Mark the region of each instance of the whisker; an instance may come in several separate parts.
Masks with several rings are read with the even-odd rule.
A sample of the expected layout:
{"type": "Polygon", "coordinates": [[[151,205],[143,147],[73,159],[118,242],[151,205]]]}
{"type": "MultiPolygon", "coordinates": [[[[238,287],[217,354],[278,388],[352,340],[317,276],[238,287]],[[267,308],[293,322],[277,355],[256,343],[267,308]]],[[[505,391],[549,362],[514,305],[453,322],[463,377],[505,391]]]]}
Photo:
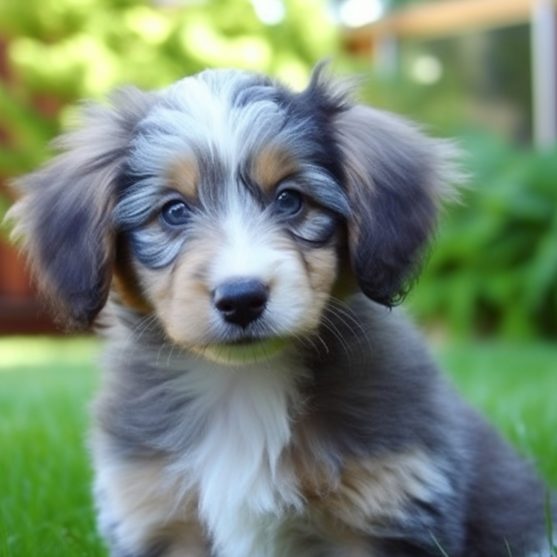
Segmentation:
{"type": "Polygon", "coordinates": [[[317,345],[313,338],[318,338],[323,344],[325,348],[327,353],[329,352],[328,348],[324,342],[320,338],[315,335],[311,336],[299,334],[294,335],[294,339],[300,344],[306,348],[318,352],[319,350],[317,345]]]}
{"type": "Polygon", "coordinates": [[[347,356],[351,356],[351,348],[349,344],[342,333],[332,319],[329,318],[323,314],[322,319],[322,326],[331,333],[337,340],[344,350],[347,356]]]}
{"type": "Polygon", "coordinates": [[[353,309],[341,300],[332,298],[329,308],[330,312],[351,332],[354,339],[361,346],[370,349],[372,345],[368,332],[362,325],[353,309]]]}
{"type": "Polygon", "coordinates": [[[152,312],[140,318],[128,332],[122,344],[122,349],[118,356],[118,365],[119,367],[123,366],[123,362],[124,358],[130,351],[134,350],[144,334],[152,323],[156,321],[156,314],[152,312]]]}
{"type": "Polygon", "coordinates": [[[330,301],[329,309],[338,316],[342,316],[349,320],[344,322],[349,329],[355,334],[357,328],[363,335],[367,335],[367,331],[365,330],[353,309],[345,302],[340,299],[332,297],[330,301]],[[350,322],[357,327],[356,329],[349,325],[348,326],[348,322],[350,322]]]}
{"type": "Polygon", "coordinates": [[[152,312],[141,318],[131,331],[128,340],[131,340],[132,337],[137,334],[136,342],[139,342],[144,333],[146,332],[151,324],[155,322],[157,317],[155,313],[152,312]]]}

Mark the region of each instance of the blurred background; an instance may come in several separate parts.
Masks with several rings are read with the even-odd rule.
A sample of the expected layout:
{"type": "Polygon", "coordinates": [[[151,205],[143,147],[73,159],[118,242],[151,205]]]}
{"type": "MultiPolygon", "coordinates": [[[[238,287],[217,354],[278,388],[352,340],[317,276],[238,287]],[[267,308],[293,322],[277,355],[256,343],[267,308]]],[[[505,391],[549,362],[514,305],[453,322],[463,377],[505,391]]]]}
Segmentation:
{"type": "MultiPolygon", "coordinates": [[[[362,75],[361,100],[422,122],[429,134],[456,138],[466,153],[463,164],[470,178],[461,203],[447,209],[424,272],[406,304],[432,341],[437,355],[468,399],[485,411],[512,442],[533,459],[552,484],[557,485],[557,405],[554,398],[557,391],[557,60],[556,0],[0,0],[0,221],[14,199],[7,186],[9,179],[33,169],[48,158],[48,143],[70,120],[81,98],[100,98],[118,84],[131,83],[151,90],[208,67],[239,67],[271,73],[297,88],[304,86],[312,66],[325,56],[331,59],[333,73],[362,75]]],[[[9,243],[7,226],[0,227],[0,531],[0,555],[66,555],[104,555],[102,546],[95,536],[87,483],[88,468],[82,442],[87,420],[86,404],[97,380],[92,361],[98,347],[92,337],[57,339],[58,330],[41,310],[21,260],[9,243]],[[42,546],[35,542],[40,525],[42,546]],[[59,459],[49,466],[52,453],[59,459]]]]}
{"type": "MultiPolygon", "coordinates": [[[[70,119],[78,99],[101,97],[118,84],[133,83],[144,88],[157,88],[207,67],[237,66],[271,73],[300,88],[314,63],[330,56],[334,72],[363,75],[362,99],[379,107],[398,112],[425,124],[431,134],[458,138],[468,154],[464,163],[472,179],[461,206],[449,210],[426,270],[410,301],[414,314],[427,327],[453,335],[501,335],[511,338],[555,338],[557,331],[557,229],[556,84],[555,9],[552,1],[540,0],[25,0],[0,0],[0,218],[13,199],[5,184],[12,177],[31,170],[48,157],[47,143],[70,119]]],[[[0,333],[51,332],[52,325],[40,311],[21,262],[7,241],[6,226],[0,237],[0,333]]]]}

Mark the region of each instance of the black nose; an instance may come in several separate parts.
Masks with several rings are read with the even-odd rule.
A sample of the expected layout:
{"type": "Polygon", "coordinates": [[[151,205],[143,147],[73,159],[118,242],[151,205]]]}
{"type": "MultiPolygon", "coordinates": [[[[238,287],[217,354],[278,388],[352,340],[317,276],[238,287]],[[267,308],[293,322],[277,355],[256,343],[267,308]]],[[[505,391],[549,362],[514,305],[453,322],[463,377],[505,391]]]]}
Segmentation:
{"type": "Polygon", "coordinates": [[[268,301],[269,289],[264,283],[256,279],[235,279],[226,282],[218,286],[215,290],[213,296],[213,304],[227,322],[246,328],[251,323],[261,316],[268,301]]]}

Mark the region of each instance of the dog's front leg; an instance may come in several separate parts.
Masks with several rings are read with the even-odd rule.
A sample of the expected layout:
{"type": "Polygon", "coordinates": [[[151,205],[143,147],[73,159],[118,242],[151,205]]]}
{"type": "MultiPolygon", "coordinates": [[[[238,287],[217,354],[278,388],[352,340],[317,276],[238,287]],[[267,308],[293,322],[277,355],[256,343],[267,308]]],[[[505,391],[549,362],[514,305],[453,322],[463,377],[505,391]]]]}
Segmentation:
{"type": "Polygon", "coordinates": [[[210,545],[196,516],[197,502],[195,493],[177,484],[168,473],[164,461],[156,458],[131,459],[114,455],[107,456],[107,451],[95,451],[96,468],[95,495],[98,513],[99,529],[109,545],[111,557],[211,557],[210,545]]]}
{"type": "Polygon", "coordinates": [[[124,541],[119,538],[119,525],[115,524],[111,531],[105,534],[110,550],[110,557],[213,557],[208,545],[197,524],[182,523],[174,525],[173,531],[166,529],[152,533],[155,537],[148,543],[145,539],[140,543],[135,542],[133,548],[130,544],[130,540],[124,541]],[[157,540],[157,536],[162,538],[157,540]]]}

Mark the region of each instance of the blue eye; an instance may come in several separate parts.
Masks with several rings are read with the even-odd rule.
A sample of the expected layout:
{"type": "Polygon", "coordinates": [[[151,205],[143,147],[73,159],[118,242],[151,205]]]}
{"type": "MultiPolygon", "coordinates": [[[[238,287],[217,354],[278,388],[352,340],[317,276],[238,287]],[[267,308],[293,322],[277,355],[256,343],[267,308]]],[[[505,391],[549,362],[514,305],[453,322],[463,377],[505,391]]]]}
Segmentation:
{"type": "Polygon", "coordinates": [[[298,214],[303,207],[303,195],[297,191],[289,189],[285,189],[278,194],[275,200],[275,205],[279,214],[286,216],[294,216],[298,214]]]}
{"type": "Polygon", "coordinates": [[[184,201],[180,200],[173,200],[166,203],[162,208],[161,215],[164,222],[172,226],[181,226],[188,223],[190,215],[190,210],[184,201]]]}

